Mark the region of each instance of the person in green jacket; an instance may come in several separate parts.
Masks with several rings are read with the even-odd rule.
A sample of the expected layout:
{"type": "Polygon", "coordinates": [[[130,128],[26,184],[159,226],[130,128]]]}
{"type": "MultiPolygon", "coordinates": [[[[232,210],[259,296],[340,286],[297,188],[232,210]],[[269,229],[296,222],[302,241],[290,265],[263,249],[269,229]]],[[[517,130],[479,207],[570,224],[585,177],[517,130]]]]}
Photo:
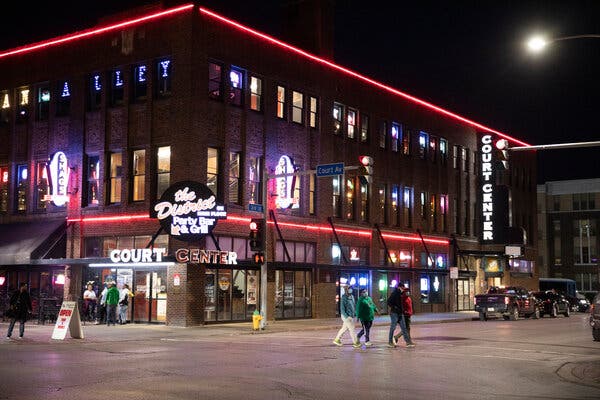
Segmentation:
{"type": "Polygon", "coordinates": [[[363,289],[358,300],[357,305],[357,317],[360,321],[362,325],[362,329],[357,335],[359,342],[364,333],[365,337],[365,346],[371,346],[372,344],[370,341],[370,329],[372,325],[374,319],[374,315],[377,310],[377,308],[372,299],[370,298],[366,289],[363,289]]]}
{"type": "Polygon", "coordinates": [[[115,282],[109,282],[109,288],[106,295],[107,319],[106,321],[108,326],[112,325],[116,325],[116,312],[120,294],[119,290],[116,287],[115,282]]]}

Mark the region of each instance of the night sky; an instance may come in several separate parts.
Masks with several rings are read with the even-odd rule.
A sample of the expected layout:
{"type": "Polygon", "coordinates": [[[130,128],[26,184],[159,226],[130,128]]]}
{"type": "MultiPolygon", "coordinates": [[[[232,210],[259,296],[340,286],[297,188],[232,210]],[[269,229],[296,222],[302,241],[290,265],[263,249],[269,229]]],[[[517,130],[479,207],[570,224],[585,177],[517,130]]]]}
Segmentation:
{"type": "MultiPolygon", "coordinates": [[[[335,61],[398,89],[532,144],[546,144],[600,140],[600,39],[579,39],[555,43],[542,54],[534,56],[526,52],[523,43],[532,32],[541,32],[553,37],[600,33],[600,1],[565,0],[561,1],[487,1],[389,1],[337,0],[335,16],[335,61]]],[[[78,1],[74,2],[49,2],[33,6],[29,3],[10,3],[18,9],[10,15],[4,10],[0,32],[0,48],[5,49],[94,26],[97,15],[114,12],[149,2],[139,1],[78,1]]],[[[591,178],[600,178],[600,147],[584,149],[539,151],[538,183],[553,180],[591,178]]],[[[282,27],[278,9],[282,1],[265,0],[227,1],[208,0],[201,3],[208,8],[277,37],[282,27]]]]}

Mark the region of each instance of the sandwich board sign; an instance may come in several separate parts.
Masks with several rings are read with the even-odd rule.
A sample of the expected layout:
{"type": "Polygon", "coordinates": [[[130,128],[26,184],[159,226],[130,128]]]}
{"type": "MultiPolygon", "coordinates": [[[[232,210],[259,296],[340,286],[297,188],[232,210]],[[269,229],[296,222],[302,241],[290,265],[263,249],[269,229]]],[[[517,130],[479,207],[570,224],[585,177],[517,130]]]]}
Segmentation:
{"type": "Polygon", "coordinates": [[[68,329],[72,338],[83,339],[84,335],[82,329],[80,317],[76,301],[63,301],[62,305],[60,309],[52,335],[51,339],[64,340],[68,329]]]}

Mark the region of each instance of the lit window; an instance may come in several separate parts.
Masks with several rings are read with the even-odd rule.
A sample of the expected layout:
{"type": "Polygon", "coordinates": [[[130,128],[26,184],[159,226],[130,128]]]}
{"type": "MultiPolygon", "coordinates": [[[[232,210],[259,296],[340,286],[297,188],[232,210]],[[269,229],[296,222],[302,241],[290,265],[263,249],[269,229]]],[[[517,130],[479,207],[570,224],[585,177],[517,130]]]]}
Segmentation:
{"type": "Polygon", "coordinates": [[[379,193],[379,217],[380,223],[388,225],[388,219],[387,211],[388,207],[387,203],[388,201],[388,197],[387,193],[388,189],[387,185],[384,184],[384,185],[380,187],[378,191],[379,193]]]}
{"type": "Polygon", "coordinates": [[[172,80],[171,75],[171,69],[172,63],[170,59],[162,59],[157,62],[156,87],[156,93],[158,97],[165,97],[171,95],[171,84],[172,80]]]}
{"type": "Polygon", "coordinates": [[[99,164],[99,156],[89,156],[87,163],[87,205],[99,205],[99,171],[100,173],[99,164]]]}
{"type": "Polygon", "coordinates": [[[309,177],[309,214],[311,215],[315,215],[316,211],[316,175],[312,174],[309,177]]]}
{"type": "Polygon", "coordinates": [[[361,114],[361,119],[360,124],[361,128],[360,129],[360,139],[361,143],[367,143],[369,139],[369,117],[363,114],[361,114]]]}
{"type": "Polygon", "coordinates": [[[332,202],[332,212],[334,217],[341,217],[342,204],[341,199],[341,176],[334,176],[332,179],[332,191],[333,195],[332,202]]]}
{"type": "Polygon", "coordinates": [[[213,193],[218,199],[219,195],[218,192],[219,190],[218,184],[219,180],[219,150],[215,148],[211,148],[209,147],[207,151],[207,186],[213,193]]]}
{"type": "Polygon", "coordinates": [[[361,198],[360,213],[360,222],[367,222],[369,219],[369,184],[359,179],[360,185],[360,194],[361,198]]]}
{"type": "Polygon", "coordinates": [[[447,163],[448,151],[448,143],[446,139],[440,138],[439,142],[439,146],[440,160],[442,164],[446,164],[447,163]]]}
{"type": "Polygon", "coordinates": [[[421,217],[424,221],[427,217],[427,194],[424,192],[420,192],[420,201],[421,217]]]}
{"type": "Polygon", "coordinates": [[[8,166],[2,166],[0,169],[0,213],[4,213],[8,212],[8,204],[9,200],[8,196],[9,180],[9,170],[8,166]]]}
{"type": "Polygon", "coordinates": [[[468,149],[463,147],[461,150],[462,150],[461,157],[461,167],[462,171],[467,172],[468,172],[468,149]]]}
{"type": "Polygon", "coordinates": [[[458,164],[459,150],[459,146],[455,145],[453,147],[453,167],[454,169],[458,169],[458,164]]]}
{"type": "Polygon", "coordinates": [[[135,150],[133,153],[132,167],[133,169],[133,177],[132,200],[135,201],[143,201],[145,198],[145,158],[145,150],[135,150]]]}
{"type": "Polygon", "coordinates": [[[342,130],[343,112],[343,108],[342,104],[334,103],[333,110],[333,118],[334,130],[334,134],[341,134],[342,130]]]}
{"type": "Polygon", "coordinates": [[[222,100],[222,95],[223,69],[221,65],[211,62],[208,66],[209,70],[208,73],[209,77],[208,86],[208,91],[209,97],[213,99],[222,100]]]}
{"type": "Polygon", "coordinates": [[[95,110],[101,108],[102,96],[102,79],[100,74],[96,73],[90,76],[88,82],[88,97],[87,106],[88,110],[95,110]]]}
{"type": "Polygon", "coordinates": [[[409,187],[405,187],[403,191],[403,207],[404,221],[407,227],[412,227],[412,220],[413,198],[413,189],[409,187]]]}
{"type": "Polygon", "coordinates": [[[65,116],[69,115],[70,111],[71,99],[71,94],[70,85],[68,81],[62,81],[58,83],[57,91],[56,114],[58,116],[65,116]]]}
{"type": "Polygon", "coordinates": [[[387,136],[387,122],[383,121],[382,121],[380,126],[379,139],[379,146],[382,150],[386,148],[387,136]]]}
{"type": "Polygon", "coordinates": [[[447,232],[447,226],[448,204],[448,196],[446,195],[440,195],[440,209],[442,218],[441,219],[442,227],[441,227],[443,232],[447,232]]]}
{"type": "Polygon", "coordinates": [[[231,203],[240,204],[240,187],[241,189],[240,180],[240,154],[235,152],[230,152],[229,157],[229,202],[231,203]]]}
{"type": "Polygon", "coordinates": [[[24,213],[27,209],[27,200],[29,176],[28,171],[28,167],[25,165],[18,165],[17,168],[16,193],[16,208],[17,212],[24,213]]]}
{"type": "Polygon", "coordinates": [[[250,109],[257,111],[262,111],[262,79],[252,76],[250,79],[250,109]]]}
{"type": "Polygon", "coordinates": [[[429,143],[429,154],[431,161],[435,163],[436,159],[437,151],[437,140],[435,137],[431,137],[429,143]]]}
{"type": "Polygon", "coordinates": [[[436,200],[437,200],[435,195],[431,195],[430,197],[429,210],[430,215],[429,216],[429,222],[430,230],[434,231],[437,230],[437,204],[436,200]]]}
{"type": "Polygon", "coordinates": [[[232,67],[229,73],[229,99],[230,103],[234,105],[241,106],[243,102],[243,72],[240,70],[232,67]]]}
{"type": "Polygon", "coordinates": [[[277,86],[277,102],[276,115],[277,117],[282,119],[286,117],[285,108],[286,96],[286,92],[285,88],[281,86],[277,86]]]}
{"type": "Polygon", "coordinates": [[[429,135],[423,132],[419,132],[419,157],[423,159],[426,157],[427,153],[427,149],[429,145],[429,135]]]}
{"type": "Polygon", "coordinates": [[[49,186],[47,170],[46,165],[47,167],[47,162],[38,162],[36,166],[36,187],[35,196],[36,208],[39,210],[45,210],[47,206],[47,202],[45,200],[45,196],[50,194],[49,191],[49,186]]]}
{"type": "Polygon", "coordinates": [[[47,85],[45,85],[38,88],[37,107],[37,120],[44,121],[48,119],[49,114],[50,96],[51,98],[50,89],[47,85]]]}
{"type": "Polygon", "coordinates": [[[355,183],[353,178],[346,178],[346,219],[351,220],[355,219],[355,211],[354,209],[355,205],[354,201],[355,197],[355,183]]]}
{"type": "Polygon", "coordinates": [[[408,130],[403,130],[402,135],[402,154],[407,156],[411,154],[411,132],[408,130]]]}
{"type": "Polygon", "coordinates": [[[249,190],[249,202],[254,204],[255,203],[261,203],[261,198],[262,194],[261,189],[261,173],[260,169],[261,165],[261,161],[260,157],[251,157],[249,160],[248,174],[249,190]]]}
{"type": "Polygon", "coordinates": [[[348,109],[347,118],[347,137],[351,139],[355,139],[356,123],[357,123],[356,118],[356,111],[354,110],[348,109]]]}
{"type": "Polygon", "coordinates": [[[141,101],[146,99],[148,82],[147,81],[147,65],[139,65],[134,67],[133,72],[133,101],[141,101]]]}
{"type": "Polygon", "coordinates": [[[401,137],[401,127],[402,126],[397,123],[392,123],[391,134],[391,150],[394,152],[398,152],[400,139],[401,137]]]}
{"type": "Polygon", "coordinates": [[[110,153],[109,158],[109,200],[111,204],[117,203],[121,203],[122,179],[122,155],[119,151],[114,153],[110,153]]]}
{"type": "Polygon", "coordinates": [[[317,127],[318,119],[318,108],[317,99],[314,97],[310,97],[310,102],[309,100],[310,105],[309,114],[309,125],[312,129],[317,127]]]}
{"type": "Polygon", "coordinates": [[[124,94],[124,82],[123,71],[119,69],[111,71],[110,102],[111,106],[117,106],[123,104],[124,94]]]}
{"type": "Polygon", "coordinates": [[[157,148],[157,192],[156,190],[157,197],[160,197],[165,190],[170,186],[170,166],[171,150],[170,146],[166,146],[157,148]]]}
{"type": "Polygon", "coordinates": [[[9,123],[10,119],[10,111],[11,107],[10,96],[8,92],[9,91],[4,91],[0,92],[0,123],[5,123],[3,124],[9,123]]]}
{"type": "Polygon", "coordinates": [[[400,225],[401,221],[400,220],[401,216],[400,211],[401,207],[400,206],[400,187],[397,185],[392,185],[391,195],[392,217],[392,223],[396,225],[400,225]]]}
{"type": "Polygon", "coordinates": [[[29,103],[30,105],[29,96],[30,91],[29,88],[22,88],[18,90],[18,99],[17,106],[16,123],[23,123],[27,121],[29,116],[29,103]]]}
{"type": "Polygon", "coordinates": [[[303,98],[303,94],[299,92],[292,91],[292,121],[296,123],[303,124],[304,122],[303,118],[304,116],[303,108],[304,104],[303,98]]]}

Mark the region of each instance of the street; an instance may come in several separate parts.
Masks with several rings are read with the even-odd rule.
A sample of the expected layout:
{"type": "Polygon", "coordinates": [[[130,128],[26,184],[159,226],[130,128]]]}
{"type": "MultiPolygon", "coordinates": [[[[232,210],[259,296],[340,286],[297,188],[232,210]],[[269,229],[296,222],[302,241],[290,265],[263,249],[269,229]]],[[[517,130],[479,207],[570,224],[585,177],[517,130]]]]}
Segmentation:
{"type": "Polygon", "coordinates": [[[387,326],[375,326],[371,333],[372,348],[353,349],[347,336],[343,336],[344,347],[331,344],[337,329],[311,329],[311,320],[298,321],[296,329],[252,334],[246,328],[219,326],[204,328],[172,328],[161,326],[85,326],[86,338],[82,340],[69,339],[56,343],[44,337],[51,332],[51,327],[27,326],[25,340],[4,340],[0,347],[0,399],[220,399],[330,399],[346,397],[365,399],[497,399],[504,398],[541,399],[597,399],[600,391],[600,342],[593,342],[586,314],[575,313],[569,318],[508,321],[501,320],[416,324],[411,329],[417,347],[409,349],[401,342],[398,348],[387,348],[387,326]]]}

